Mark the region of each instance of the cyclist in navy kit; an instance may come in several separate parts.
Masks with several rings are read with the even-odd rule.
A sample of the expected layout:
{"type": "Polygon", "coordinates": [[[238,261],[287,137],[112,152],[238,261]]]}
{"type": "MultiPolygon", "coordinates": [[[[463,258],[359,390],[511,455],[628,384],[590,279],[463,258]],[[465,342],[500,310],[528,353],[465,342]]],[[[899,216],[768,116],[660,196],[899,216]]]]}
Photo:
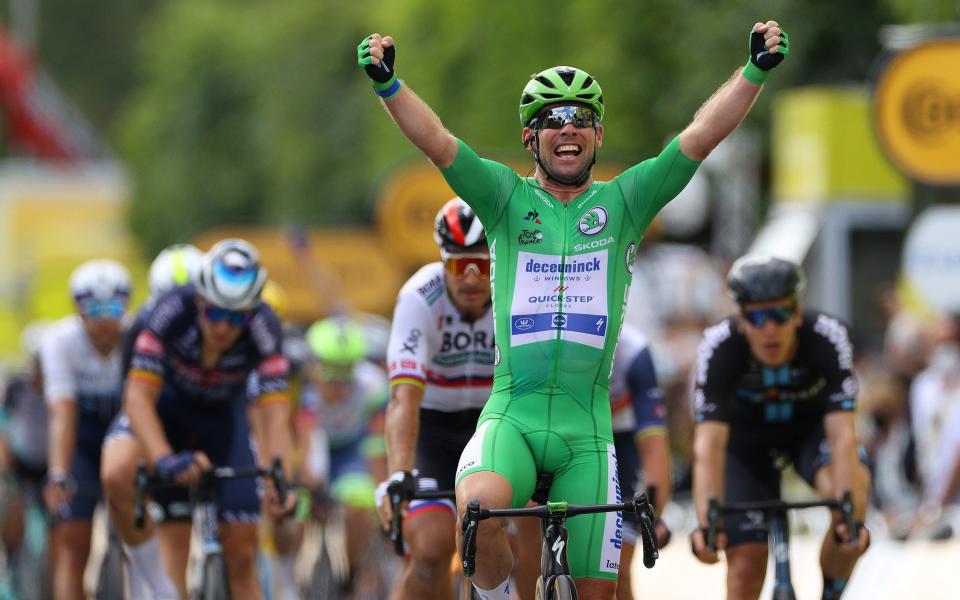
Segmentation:
{"type": "MultiPolygon", "coordinates": [[[[859,556],[867,549],[868,533],[862,526],[869,486],[869,472],[858,455],[853,416],[857,386],[852,372],[853,350],[846,327],[833,317],[817,311],[802,311],[797,298],[805,280],[800,267],[786,260],[748,255],[736,261],[729,274],[727,283],[740,311],[706,331],[697,356],[695,396],[696,414],[693,492],[699,523],[705,527],[708,499],[714,497],[727,502],[771,500],[780,498],[780,467],[791,461],[799,475],[822,497],[839,499],[845,490],[851,490],[858,532],[849,532],[837,514],[823,541],[820,558],[824,581],[823,600],[839,598],[859,556]]],[[[763,583],[768,555],[766,526],[745,516],[727,516],[717,544],[727,555],[727,598],[758,599],[763,583]]],[[[702,562],[715,563],[719,557],[706,547],[702,528],[693,533],[693,551],[702,562]]]]}
{"type": "MultiPolygon", "coordinates": [[[[246,412],[248,404],[247,381],[252,371],[258,375],[265,444],[270,446],[266,455],[282,457],[289,465],[288,400],[288,360],[281,351],[281,324],[271,309],[259,299],[267,276],[255,249],[243,240],[223,240],[204,255],[195,285],[174,289],[159,298],[136,342],[121,414],[114,423],[105,443],[102,474],[112,520],[127,549],[132,585],[147,586],[156,597],[186,597],[185,573],[191,527],[186,488],[159,490],[154,497],[164,511],[157,542],[151,541],[152,525],[139,530],[134,527],[134,476],[138,462],[144,458],[156,473],[173,479],[183,487],[192,484],[211,464],[250,468],[256,461],[246,412]],[[176,589],[170,589],[169,580],[176,582],[176,589]]],[[[220,484],[220,529],[231,592],[236,597],[261,598],[255,567],[260,502],[255,480],[234,480],[220,484]]],[[[273,492],[268,496],[273,513],[282,513],[273,492]]]]}

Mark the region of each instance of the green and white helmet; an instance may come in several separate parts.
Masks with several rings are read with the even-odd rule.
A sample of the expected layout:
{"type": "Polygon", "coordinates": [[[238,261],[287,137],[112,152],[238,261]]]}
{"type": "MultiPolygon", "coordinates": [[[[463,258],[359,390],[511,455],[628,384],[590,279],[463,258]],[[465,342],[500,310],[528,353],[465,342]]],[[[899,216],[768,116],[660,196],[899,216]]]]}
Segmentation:
{"type": "Polygon", "coordinates": [[[577,68],[566,66],[557,66],[545,70],[533,76],[523,89],[519,106],[519,115],[522,126],[527,126],[540,110],[547,105],[562,103],[579,103],[591,107],[596,113],[598,118],[602,121],[604,110],[604,103],[601,87],[588,73],[577,68]]]}

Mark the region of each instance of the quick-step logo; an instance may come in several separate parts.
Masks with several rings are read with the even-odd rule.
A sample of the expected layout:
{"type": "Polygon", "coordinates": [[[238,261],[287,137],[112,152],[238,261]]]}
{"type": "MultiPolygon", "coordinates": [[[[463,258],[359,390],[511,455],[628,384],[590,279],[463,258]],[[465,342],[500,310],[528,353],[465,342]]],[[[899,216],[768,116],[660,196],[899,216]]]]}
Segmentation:
{"type": "Polygon", "coordinates": [[[518,252],[516,274],[511,307],[511,347],[559,338],[603,349],[608,319],[607,293],[608,251],[604,249],[570,257],[524,252],[518,252]]]}

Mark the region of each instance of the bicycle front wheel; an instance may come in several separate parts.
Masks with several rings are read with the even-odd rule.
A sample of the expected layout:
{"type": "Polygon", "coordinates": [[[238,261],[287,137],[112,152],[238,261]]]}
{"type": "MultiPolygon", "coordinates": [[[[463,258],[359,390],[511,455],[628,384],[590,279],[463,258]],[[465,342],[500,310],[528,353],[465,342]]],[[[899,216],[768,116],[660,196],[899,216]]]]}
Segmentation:
{"type": "Polygon", "coordinates": [[[303,591],[305,600],[324,599],[334,600],[340,598],[340,586],[336,579],[326,545],[320,549],[307,589],[303,591]]]}
{"type": "Polygon", "coordinates": [[[571,577],[567,575],[557,575],[552,581],[549,587],[550,593],[548,600],[577,600],[577,595],[576,588],[571,577]]]}
{"type": "Polygon", "coordinates": [[[203,572],[203,580],[200,589],[200,600],[230,600],[229,585],[226,568],[223,556],[219,554],[213,554],[207,556],[204,563],[203,572]]]}
{"type": "Polygon", "coordinates": [[[96,600],[124,600],[124,575],[122,550],[119,545],[119,539],[115,543],[110,545],[104,558],[101,566],[98,580],[96,596],[96,600]]]}

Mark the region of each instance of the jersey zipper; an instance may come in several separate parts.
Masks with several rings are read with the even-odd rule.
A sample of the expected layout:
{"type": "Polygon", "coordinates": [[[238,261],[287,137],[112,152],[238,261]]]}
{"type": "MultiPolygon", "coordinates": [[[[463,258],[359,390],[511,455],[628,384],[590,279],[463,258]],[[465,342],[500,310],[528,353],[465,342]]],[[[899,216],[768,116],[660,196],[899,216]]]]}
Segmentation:
{"type": "MultiPolygon", "coordinates": [[[[567,229],[568,207],[569,203],[562,203],[563,207],[562,226],[562,242],[561,251],[560,274],[558,290],[558,314],[562,320],[564,316],[563,288],[565,287],[565,265],[567,257],[567,229]]],[[[560,352],[562,347],[562,327],[558,327],[556,332],[555,345],[556,345],[553,366],[552,387],[559,387],[560,352]]]]}

